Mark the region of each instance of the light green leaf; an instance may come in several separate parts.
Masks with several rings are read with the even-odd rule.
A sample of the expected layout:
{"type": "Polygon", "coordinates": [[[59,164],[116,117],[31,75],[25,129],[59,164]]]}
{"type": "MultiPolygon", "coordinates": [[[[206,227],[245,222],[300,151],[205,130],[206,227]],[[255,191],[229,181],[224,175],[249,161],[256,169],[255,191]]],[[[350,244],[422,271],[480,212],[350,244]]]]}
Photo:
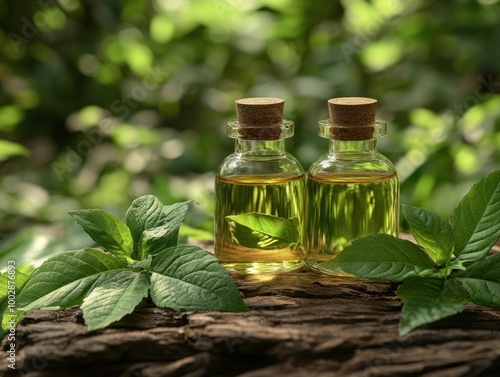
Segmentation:
{"type": "Polygon", "coordinates": [[[471,265],[464,271],[459,272],[456,277],[457,280],[461,282],[465,289],[470,293],[472,301],[479,305],[491,307],[500,307],[500,254],[495,254],[471,265]]]}
{"type": "Polygon", "coordinates": [[[417,276],[428,276],[438,271],[428,257],[418,246],[409,241],[396,238],[386,234],[376,234],[357,239],[352,244],[348,246],[334,258],[321,264],[321,267],[333,270],[340,269],[345,272],[361,277],[373,279],[380,279],[396,281],[402,281],[407,278],[417,276]]]}
{"type": "Polygon", "coordinates": [[[17,303],[15,298],[17,297],[21,289],[30,276],[32,268],[25,266],[20,270],[16,268],[11,275],[7,272],[0,274],[0,317],[2,317],[0,335],[1,338],[3,331],[11,327],[9,322],[13,319],[15,323],[25,314],[17,309],[17,303]],[[9,306],[9,290],[11,291],[11,295],[14,296],[14,301],[12,306],[9,306]]]}
{"type": "Polygon", "coordinates": [[[124,260],[94,249],[84,249],[62,253],[50,258],[32,273],[31,277],[25,284],[18,298],[17,306],[20,310],[25,311],[46,307],[57,307],[64,308],[81,304],[90,291],[95,282],[103,272],[125,269],[128,265],[124,260]]]}
{"type": "Polygon", "coordinates": [[[164,307],[179,311],[184,310],[214,310],[239,312],[247,310],[233,281],[225,269],[214,256],[196,246],[177,246],[163,251],[154,258],[151,267],[151,284],[150,291],[153,302],[159,307],[164,307]]]}
{"type": "Polygon", "coordinates": [[[406,219],[410,225],[412,233],[418,244],[424,248],[427,253],[436,264],[440,266],[446,265],[449,261],[453,253],[454,245],[454,236],[452,228],[447,221],[436,214],[423,208],[414,207],[405,205],[403,211],[406,219]]]}
{"type": "Polygon", "coordinates": [[[132,237],[130,230],[125,223],[115,216],[107,212],[100,209],[86,209],[84,210],[73,211],[69,213],[92,239],[99,245],[103,247],[108,251],[118,257],[131,261],[130,256],[133,250],[132,237]]]}
{"type": "Polygon", "coordinates": [[[0,140],[0,161],[4,161],[10,158],[10,157],[19,156],[27,156],[31,153],[28,149],[21,145],[20,144],[5,140],[0,140]]]}
{"type": "Polygon", "coordinates": [[[455,271],[460,270],[465,270],[466,268],[463,264],[459,259],[454,259],[454,260],[450,262],[444,267],[440,268],[438,273],[435,277],[447,278],[449,276],[455,271]]]}
{"type": "Polygon", "coordinates": [[[179,229],[186,216],[192,201],[177,203],[169,206],[163,205],[156,196],[146,195],[133,201],[126,215],[126,223],[130,230],[133,238],[134,246],[134,251],[132,255],[134,259],[145,259],[150,252],[153,255],[166,248],[176,246],[179,229]]]}
{"type": "Polygon", "coordinates": [[[148,295],[149,283],[149,276],[147,271],[138,271],[129,270],[125,271],[114,271],[102,273],[92,286],[90,294],[85,298],[81,307],[85,321],[89,331],[103,328],[114,322],[118,321],[126,315],[132,313],[137,305],[148,295]]]}
{"type": "Polygon", "coordinates": [[[300,241],[300,234],[298,229],[296,220],[290,219],[290,220],[270,215],[258,213],[246,213],[238,215],[226,216],[226,220],[229,224],[231,236],[236,243],[246,247],[267,250],[289,247],[295,249],[300,241]]]}
{"type": "Polygon", "coordinates": [[[455,254],[461,261],[472,262],[482,260],[500,237],[500,169],[489,174],[474,185],[469,192],[465,195],[452,215],[450,222],[454,232],[455,238],[455,254]]]}
{"type": "Polygon", "coordinates": [[[24,272],[16,268],[14,273],[9,275],[9,273],[5,272],[0,274],[0,303],[8,296],[9,280],[16,288],[16,290],[20,290],[20,289],[25,283],[29,278],[32,272],[24,272]],[[10,276],[14,277],[13,281],[9,278],[10,276]]]}
{"type": "Polygon", "coordinates": [[[397,293],[403,301],[404,305],[402,310],[399,331],[401,336],[420,326],[462,312],[465,306],[470,300],[467,292],[458,282],[453,279],[447,280],[442,279],[420,278],[409,278],[399,287],[397,293]]]}

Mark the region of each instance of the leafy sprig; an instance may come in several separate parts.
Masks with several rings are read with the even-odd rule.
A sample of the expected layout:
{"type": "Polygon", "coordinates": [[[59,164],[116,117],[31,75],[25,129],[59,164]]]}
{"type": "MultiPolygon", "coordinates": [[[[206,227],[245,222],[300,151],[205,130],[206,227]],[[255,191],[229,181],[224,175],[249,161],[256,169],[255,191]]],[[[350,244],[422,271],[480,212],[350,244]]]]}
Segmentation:
{"type": "MultiPolygon", "coordinates": [[[[131,313],[142,300],[149,296],[156,306],[176,310],[214,310],[239,312],[247,310],[232,279],[214,256],[197,246],[177,246],[178,233],[190,206],[190,201],[164,206],[155,196],[147,195],[135,200],[126,213],[125,222],[101,209],[89,209],[74,211],[70,213],[95,242],[107,252],[92,248],[70,251],[58,254],[45,261],[17,290],[21,289],[16,301],[17,319],[30,310],[44,308],[65,308],[80,304],[85,322],[90,330],[103,328],[131,313]]],[[[6,312],[3,323],[6,328],[6,312]]]]}
{"type": "Polygon", "coordinates": [[[464,197],[454,211],[449,222],[432,212],[418,207],[404,206],[403,211],[417,244],[388,235],[378,234],[360,238],[347,247],[333,259],[322,263],[322,267],[333,270],[339,269],[359,277],[374,279],[380,279],[402,282],[397,291],[404,304],[401,315],[400,334],[404,335],[417,327],[463,311],[465,305],[470,302],[489,307],[500,307],[500,254],[487,255],[500,237],[500,169],[491,173],[476,183],[464,197]]]}

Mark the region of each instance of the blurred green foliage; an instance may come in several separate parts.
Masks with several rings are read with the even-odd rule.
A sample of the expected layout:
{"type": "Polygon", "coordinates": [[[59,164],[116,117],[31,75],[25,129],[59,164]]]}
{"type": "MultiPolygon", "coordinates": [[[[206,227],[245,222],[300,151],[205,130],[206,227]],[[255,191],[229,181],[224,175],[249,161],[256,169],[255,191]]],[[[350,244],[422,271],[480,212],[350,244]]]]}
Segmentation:
{"type": "MultiPolygon", "coordinates": [[[[27,0],[0,2],[0,138],[25,146],[12,152],[30,156],[10,158],[0,164],[0,235],[7,235],[30,224],[46,224],[53,241],[76,247],[89,241],[72,237],[66,211],[97,206],[121,216],[133,198],[150,192],[166,203],[193,198],[200,204],[198,213],[192,216],[190,235],[201,229],[211,232],[213,204],[213,172],[234,146],[225,134],[225,123],[234,118],[234,99],[252,96],[276,96],[286,99],[285,116],[296,123],[296,135],[286,146],[306,167],[327,150],[327,143],[317,136],[317,120],[328,118],[326,99],[342,96],[365,96],[379,99],[379,117],[389,121],[388,137],[380,140],[379,149],[395,162],[402,179],[402,201],[448,215],[473,182],[500,166],[500,0],[433,1],[429,0],[354,0],[332,1],[308,0],[27,0]]],[[[4,249],[15,250],[16,240],[11,240],[4,249]]]]}

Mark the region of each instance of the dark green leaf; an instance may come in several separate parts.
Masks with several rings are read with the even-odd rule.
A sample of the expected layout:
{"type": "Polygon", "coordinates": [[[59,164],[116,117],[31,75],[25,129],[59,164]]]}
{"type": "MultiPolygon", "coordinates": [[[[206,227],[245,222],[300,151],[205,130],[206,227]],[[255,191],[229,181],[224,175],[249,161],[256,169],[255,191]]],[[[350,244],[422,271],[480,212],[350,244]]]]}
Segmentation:
{"type": "Polygon", "coordinates": [[[119,320],[124,316],[133,312],[136,306],[148,295],[149,283],[149,276],[147,271],[120,270],[102,273],[92,286],[90,294],[84,300],[81,306],[86,325],[90,331],[103,328],[114,322],[119,320]]]}
{"type": "Polygon", "coordinates": [[[179,230],[189,209],[190,201],[175,204],[168,206],[162,204],[159,199],[151,195],[147,195],[134,200],[127,212],[126,217],[126,223],[130,229],[133,238],[134,246],[133,259],[144,259],[149,253],[155,254],[164,249],[176,245],[179,230]]]}
{"type": "Polygon", "coordinates": [[[472,301],[476,304],[491,307],[500,307],[500,254],[495,254],[471,265],[464,271],[458,272],[456,279],[460,281],[464,287],[470,293],[472,301]]]}
{"type": "Polygon", "coordinates": [[[219,264],[217,259],[206,251],[194,246],[180,246],[162,251],[153,260],[151,268],[152,273],[150,291],[152,300],[157,306],[169,308],[176,310],[214,310],[239,312],[247,310],[233,281],[223,266],[219,264]]]}
{"type": "Polygon", "coordinates": [[[415,276],[429,276],[437,271],[432,263],[424,252],[416,245],[409,241],[396,238],[386,234],[377,234],[360,238],[347,247],[334,258],[321,264],[322,267],[333,270],[340,269],[345,272],[361,277],[373,279],[382,279],[396,281],[402,281],[407,278],[415,276]]]}
{"type": "Polygon", "coordinates": [[[288,247],[295,249],[300,241],[300,234],[297,225],[297,221],[292,219],[289,220],[275,216],[257,213],[245,213],[240,215],[226,216],[226,221],[229,223],[231,235],[234,241],[243,246],[251,248],[257,248],[266,250],[283,248],[288,247]]]}
{"type": "Polygon", "coordinates": [[[402,299],[404,304],[401,315],[400,326],[400,335],[404,335],[419,326],[462,312],[465,306],[470,300],[467,291],[456,281],[452,279],[448,280],[428,278],[409,278],[399,287],[397,293],[402,299]]]}
{"type": "Polygon", "coordinates": [[[412,233],[418,244],[424,248],[427,253],[436,264],[440,266],[446,265],[452,256],[454,247],[454,236],[452,228],[447,221],[433,212],[421,208],[404,205],[403,208],[404,214],[411,227],[412,233]]]}
{"type": "Polygon", "coordinates": [[[111,253],[121,258],[129,260],[133,250],[132,237],[130,230],[126,224],[116,217],[105,211],[98,209],[87,209],[69,212],[69,213],[92,239],[99,245],[103,247],[111,253]]]}
{"type": "Polygon", "coordinates": [[[500,237],[500,169],[489,174],[474,185],[471,189],[463,198],[454,212],[450,220],[455,236],[455,254],[460,260],[470,262],[478,261],[484,259],[487,254],[500,237]]]}
{"type": "Polygon", "coordinates": [[[17,306],[20,310],[27,311],[39,308],[56,306],[62,308],[81,304],[90,291],[92,286],[102,273],[110,271],[125,269],[128,265],[124,260],[94,249],[84,249],[62,253],[50,258],[34,271],[29,279],[25,284],[18,298],[17,306]]]}

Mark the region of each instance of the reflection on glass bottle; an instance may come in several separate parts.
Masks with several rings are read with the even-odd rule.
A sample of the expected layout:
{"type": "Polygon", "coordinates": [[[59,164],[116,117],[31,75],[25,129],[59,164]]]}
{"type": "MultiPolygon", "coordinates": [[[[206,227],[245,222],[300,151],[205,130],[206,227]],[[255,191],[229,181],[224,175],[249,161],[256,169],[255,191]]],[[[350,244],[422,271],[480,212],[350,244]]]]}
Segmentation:
{"type": "Polygon", "coordinates": [[[275,273],[296,269],[304,265],[304,251],[295,244],[285,245],[266,245],[264,241],[253,245],[244,245],[238,239],[227,217],[242,214],[266,214],[289,220],[296,224],[302,238],[304,204],[305,178],[303,169],[297,160],[285,151],[285,139],[293,136],[293,122],[282,119],[284,100],[275,98],[249,98],[236,101],[238,121],[228,122],[228,135],[236,140],[235,152],[223,161],[216,174],[215,191],[216,196],[215,215],[215,254],[226,268],[232,272],[248,274],[275,273]]]}
{"type": "MultiPolygon", "coordinates": [[[[397,236],[399,221],[399,181],[394,165],[384,156],[377,152],[377,138],[386,134],[386,123],[375,119],[376,100],[367,98],[349,97],[328,100],[331,119],[319,122],[319,135],[330,139],[329,152],[318,159],[310,168],[307,179],[307,192],[308,202],[306,206],[305,247],[307,254],[306,258],[308,265],[315,269],[329,273],[333,271],[320,268],[320,263],[335,257],[343,248],[357,238],[376,233],[385,233],[397,236]]],[[[337,271],[333,274],[343,275],[341,271],[337,271]]]]}

